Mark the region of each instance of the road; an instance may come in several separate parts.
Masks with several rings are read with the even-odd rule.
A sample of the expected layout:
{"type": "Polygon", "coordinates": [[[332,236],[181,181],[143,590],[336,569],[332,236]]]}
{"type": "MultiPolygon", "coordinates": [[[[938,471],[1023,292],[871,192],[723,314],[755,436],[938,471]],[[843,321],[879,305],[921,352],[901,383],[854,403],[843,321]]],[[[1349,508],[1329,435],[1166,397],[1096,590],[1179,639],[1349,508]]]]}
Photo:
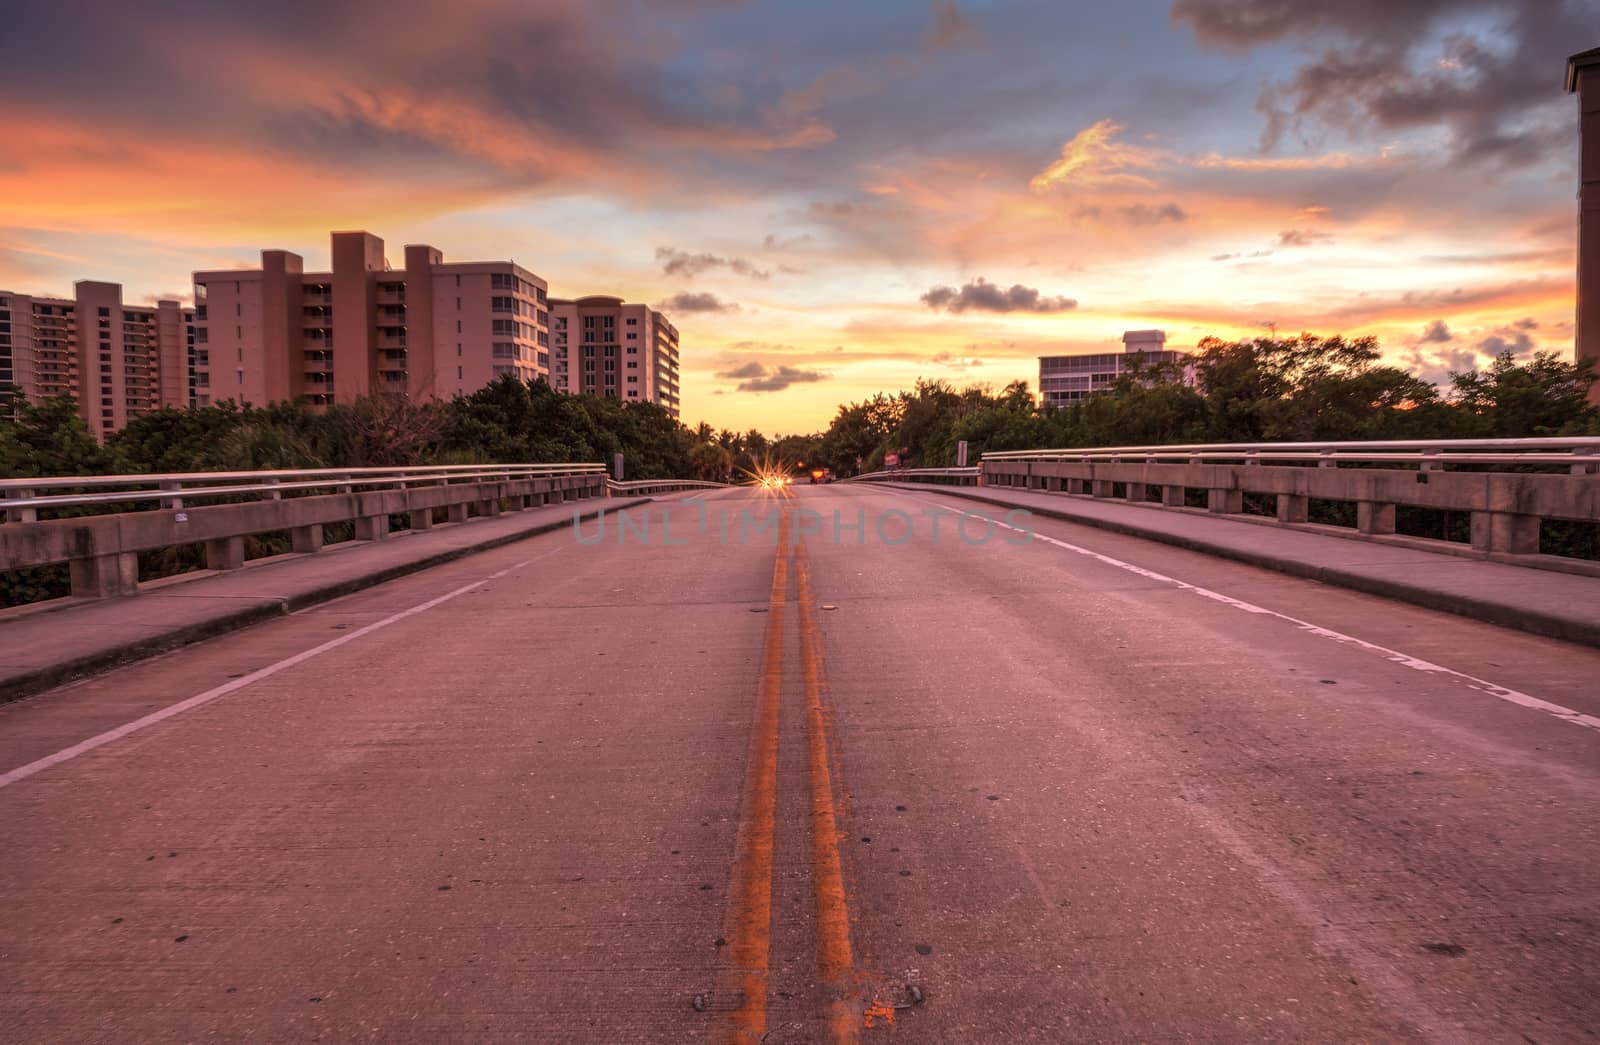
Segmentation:
{"type": "Polygon", "coordinates": [[[835,485],[669,499],[600,538],[593,525],[508,546],[0,709],[0,1037],[7,1041],[918,1041],[1587,1041],[1600,1025],[1600,653],[1062,522],[1014,517],[1011,530],[953,514],[986,509],[939,494],[835,485]]]}

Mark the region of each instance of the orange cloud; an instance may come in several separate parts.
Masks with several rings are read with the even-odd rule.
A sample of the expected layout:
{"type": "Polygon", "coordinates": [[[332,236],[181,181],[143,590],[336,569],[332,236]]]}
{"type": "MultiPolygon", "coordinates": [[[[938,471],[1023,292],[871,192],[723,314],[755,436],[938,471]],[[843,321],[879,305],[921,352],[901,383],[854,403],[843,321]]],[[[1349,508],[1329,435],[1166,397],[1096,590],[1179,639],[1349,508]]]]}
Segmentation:
{"type": "Polygon", "coordinates": [[[1131,171],[1149,169],[1158,165],[1159,155],[1156,151],[1130,146],[1114,140],[1124,127],[1108,119],[1102,119],[1079,133],[1063,145],[1060,157],[1032,178],[1029,185],[1033,192],[1040,193],[1062,186],[1085,188],[1112,186],[1154,187],[1154,181],[1131,171]]]}

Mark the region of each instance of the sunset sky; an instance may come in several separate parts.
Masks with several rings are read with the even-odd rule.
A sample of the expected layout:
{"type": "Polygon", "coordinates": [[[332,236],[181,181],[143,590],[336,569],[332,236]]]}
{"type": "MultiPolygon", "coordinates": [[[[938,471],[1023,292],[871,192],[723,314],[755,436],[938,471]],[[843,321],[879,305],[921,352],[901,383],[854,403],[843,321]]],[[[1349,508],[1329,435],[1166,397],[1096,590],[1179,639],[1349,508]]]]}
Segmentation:
{"type": "Polygon", "coordinates": [[[1378,334],[1389,356],[1434,379],[1504,348],[1572,350],[1577,169],[1577,103],[1561,91],[1564,57],[1600,43],[1600,0],[1135,0],[1089,4],[995,0],[777,3],[733,0],[276,0],[272,3],[10,0],[0,48],[0,288],[58,294],[85,277],[124,282],[129,299],[188,295],[190,271],[256,264],[261,247],[286,247],[325,267],[330,229],[364,228],[384,238],[396,263],[406,242],[431,242],[451,261],[510,257],[548,279],[555,295],[608,292],[662,306],[682,331],[684,421],[772,433],[821,430],[841,402],[910,386],[918,376],[972,382],[1036,381],[1038,354],[1115,349],[1125,328],[1165,327],[1171,347],[1267,331],[1378,334]]]}

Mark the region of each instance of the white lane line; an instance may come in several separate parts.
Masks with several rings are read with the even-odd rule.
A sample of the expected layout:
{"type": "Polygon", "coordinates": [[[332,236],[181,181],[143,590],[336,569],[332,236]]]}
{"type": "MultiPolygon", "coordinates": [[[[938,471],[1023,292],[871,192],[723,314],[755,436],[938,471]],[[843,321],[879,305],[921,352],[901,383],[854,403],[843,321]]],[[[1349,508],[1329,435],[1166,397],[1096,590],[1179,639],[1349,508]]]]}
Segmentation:
{"type": "MultiPolygon", "coordinates": [[[[1100,562],[1195,594],[1248,613],[1270,617],[1286,622],[1311,635],[1359,648],[1416,671],[1449,676],[1464,682],[1470,688],[1516,705],[1544,712],[1577,725],[1600,730],[1600,718],[1386,647],[1195,585],[1026,528],[1014,526],[996,518],[995,525],[1088,557],[1100,562]]],[[[914,499],[948,508],[947,504],[910,495],[914,499]]]]}
{"type": "Polygon", "coordinates": [[[186,711],[203,705],[405,619],[424,612],[522,568],[541,556],[534,556],[441,595],[228,682],[0,775],[0,789],[186,711]]]}

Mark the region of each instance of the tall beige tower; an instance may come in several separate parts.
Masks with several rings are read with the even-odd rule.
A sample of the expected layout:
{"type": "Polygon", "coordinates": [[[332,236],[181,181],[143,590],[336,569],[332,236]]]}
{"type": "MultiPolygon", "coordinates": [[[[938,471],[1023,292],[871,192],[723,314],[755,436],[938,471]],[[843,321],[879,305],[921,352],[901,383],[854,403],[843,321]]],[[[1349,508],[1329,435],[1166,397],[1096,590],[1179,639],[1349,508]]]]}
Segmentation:
{"type": "MultiPolygon", "coordinates": [[[[1600,369],[1600,48],[1595,48],[1569,57],[1566,72],[1566,90],[1579,96],[1581,120],[1580,200],[1575,355],[1577,359],[1592,358],[1600,369]]],[[[1590,388],[1591,402],[1600,403],[1600,382],[1590,388]]]]}

